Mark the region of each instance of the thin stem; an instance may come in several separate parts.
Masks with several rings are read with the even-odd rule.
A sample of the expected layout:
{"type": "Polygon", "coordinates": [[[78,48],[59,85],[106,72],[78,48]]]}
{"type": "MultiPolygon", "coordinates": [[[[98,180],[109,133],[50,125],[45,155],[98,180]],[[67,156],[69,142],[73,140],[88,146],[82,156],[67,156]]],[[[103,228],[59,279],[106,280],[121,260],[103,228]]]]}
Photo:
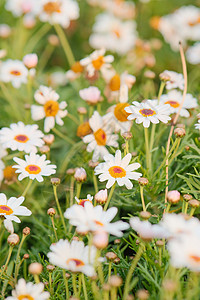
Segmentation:
{"type": "Polygon", "coordinates": [[[158,247],[159,259],[159,266],[162,266],[162,248],[160,247],[158,247]]]}
{"type": "Polygon", "coordinates": [[[74,182],[75,180],[73,176],[71,176],[70,189],[70,208],[73,204],[74,194],[74,182]]]}
{"type": "Polygon", "coordinates": [[[49,30],[51,27],[52,26],[48,23],[44,23],[46,24],[42,26],[32,37],[27,44],[27,48],[25,52],[27,53],[31,53],[32,51],[38,43],[42,38],[49,30]]]}
{"type": "Polygon", "coordinates": [[[7,268],[8,264],[10,260],[13,249],[13,246],[10,246],[9,249],[7,259],[3,269],[1,273],[1,278],[7,268]]]}
{"type": "Polygon", "coordinates": [[[63,30],[59,24],[54,24],[54,27],[58,35],[62,46],[64,51],[69,64],[71,66],[75,63],[75,59],[74,58],[73,53],[70,46],[66,36],[63,30]]]}
{"type": "Polygon", "coordinates": [[[113,262],[109,261],[108,275],[108,281],[109,281],[111,274],[112,263],[113,262]]]}
{"type": "Polygon", "coordinates": [[[116,287],[112,287],[111,290],[111,300],[116,300],[117,298],[117,288],[116,287]]]}
{"type": "Polygon", "coordinates": [[[35,274],[33,276],[36,284],[40,283],[39,275],[35,274]]]}
{"type": "Polygon", "coordinates": [[[104,207],[104,211],[105,210],[107,209],[110,202],[112,196],[114,192],[116,184],[116,182],[115,182],[111,189],[106,203],[104,207]]]}
{"type": "Polygon", "coordinates": [[[79,199],[81,191],[82,183],[78,182],[77,181],[77,186],[76,197],[79,199]]]}
{"type": "Polygon", "coordinates": [[[79,121],[71,114],[68,112],[67,116],[76,124],[79,125],[79,121]]]}
{"type": "Polygon", "coordinates": [[[69,299],[69,292],[68,279],[66,278],[66,274],[64,269],[63,272],[63,277],[65,285],[66,293],[66,300],[69,299]]]}
{"type": "Polygon", "coordinates": [[[170,209],[171,205],[171,203],[168,203],[167,208],[165,213],[168,213],[170,209]]]}
{"type": "Polygon", "coordinates": [[[72,274],[72,277],[73,291],[76,298],[78,294],[77,290],[76,281],[76,274],[72,274]]]}
{"type": "Polygon", "coordinates": [[[190,216],[193,216],[196,209],[195,207],[192,207],[190,212],[190,216]]]}
{"type": "Polygon", "coordinates": [[[57,186],[55,185],[53,185],[53,189],[56,202],[57,206],[61,219],[64,229],[65,233],[67,232],[66,229],[66,227],[63,216],[59,202],[57,194],[57,186]]]}
{"type": "Polygon", "coordinates": [[[32,184],[33,180],[30,179],[27,186],[24,191],[22,195],[24,197],[25,197],[29,189],[32,184]]]}
{"type": "Polygon", "coordinates": [[[20,254],[23,243],[26,237],[27,236],[23,234],[21,241],[19,245],[16,258],[15,271],[15,282],[17,282],[17,278],[19,270],[20,264],[20,254]]]}
{"type": "Polygon", "coordinates": [[[53,128],[52,131],[61,138],[71,144],[74,145],[74,141],[70,140],[72,139],[66,136],[61,132],[55,128],[53,128]]]}
{"type": "Polygon", "coordinates": [[[95,192],[96,194],[98,191],[98,185],[97,178],[94,174],[94,170],[93,173],[93,180],[95,192]]]}
{"type": "Polygon", "coordinates": [[[151,160],[149,149],[149,145],[148,134],[148,128],[146,128],[144,127],[145,140],[146,156],[146,166],[148,170],[150,170],[150,166],[151,164],[150,160],[151,160]]]}
{"type": "Polygon", "coordinates": [[[184,213],[187,214],[188,204],[188,202],[186,202],[185,205],[184,213]]]}
{"type": "Polygon", "coordinates": [[[140,185],[140,192],[141,198],[143,209],[143,211],[146,211],[146,208],[144,198],[144,194],[143,193],[144,187],[140,185]]]}
{"type": "Polygon", "coordinates": [[[51,220],[54,232],[56,240],[57,242],[58,240],[57,234],[54,221],[54,217],[52,216],[51,215],[51,220]]]}
{"type": "Polygon", "coordinates": [[[85,278],[84,274],[82,272],[81,276],[82,274],[82,281],[83,287],[84,299],[87,300],[88,300],[87,291],[86,287],[85,278]]]}

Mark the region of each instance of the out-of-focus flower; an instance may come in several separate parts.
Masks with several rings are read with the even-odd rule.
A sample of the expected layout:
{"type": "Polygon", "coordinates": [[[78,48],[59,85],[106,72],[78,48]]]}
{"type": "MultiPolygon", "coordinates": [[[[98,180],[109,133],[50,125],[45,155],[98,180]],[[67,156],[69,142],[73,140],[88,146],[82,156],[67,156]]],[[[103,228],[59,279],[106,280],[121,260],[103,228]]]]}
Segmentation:
{"type": "Polygon", "coordinates": [[[94,132],[82,138],[84,143],[88,143],[87,149],[88,153],[94,151],[92,161],[96,161],[100,158],[98,157],[102,157],[105,155],[109,154],[108,150],[107,150],[106,146],[109,146],[118,147],[118,141],[117,143],[118,135],[114,134],[112,134],[112,128],[110,128],[106,122],[105,117],[101,117],[97,111],[95,111],[93,115],[89,120],[89,124],[91,128],[94,132]]]}
{"type": "Polygon", "coordinates": [[[193,46],[192,46],[187,49],[186,54],[186,55],[188,62],[195,65],[195,64],[199,64],[200,62],[200,42],[195,43],[193,46]]]}
{"type": "Polygon", "coordinates": [[[77,62],[76,62],[71,66],[70,71],[69,69],[66,73],[66,78],[70,81],[72,81],[80,77],[81,73],[82,74],[84,70],[84,68],[78,60],[77,62]]]}
{"type": "Polygon", "coordinates": [[[7,24],[0,24],[0,37],[3,38],[8,38],[11,34],[11,29],[9,25],[7,24]]]}
{"type": "Polygon", "coordinates": [[[23,57],[23,62],[25,66],[29,69],[34,68],[36,67],[38,62],[38,58],[37,54],[33,53],[29,54],[28,54],[23,57]]]}
{"type": "Polygon", "coordinates": [[[8,60],[5,61],[1,63],[0,68],[0,81],[6,82],[11,82],[13,86],[13,87],[18,88],[20,87],[22,83],[27,83],[28,70],[21,61],[8,59],[8,60]]]}
{"type": "Polygon", "coordinates": [[[94,86],[90,86],[90,87],[80,90],[79,93],[80,97],[89,104],[91,105],[95,105],[99,102],[101,101],[101,92],[98,88],[94,86]]]}
{"type": "Polygon", "coordinates": [[[81,138],[90,134],[91,132],[92,134],[92,130],[90,126],[89,121],[88,123],[87,121],[83,123],[78,126],[76,135],[79,137],[81,137],[81,138]]]}
{"type": "Polygon", "coordinates": [[[76,196],[75,199],[77,201],[78,205],[84,206],[85,204],[85,202],[90,201],[88,202],[92,203],[93,197],[94,196],[92,196],[89,194],[88,194],[86,199],[78,199],[76,196]]]}
{"type": "Polygon", "coordinates": [[[154,105],[154,104],[153,100],[147,100],[146,102],[142,103],[135,101],[131,103],[134,104],[127,107],[125,107],[125,111],[130,114],[127,118],[129,120],[136,120],[134,121],[138,124],[144,123],[143,124],[144,127],[147,128],[149,127],[151,122],[155,124],[158,124],[160,120],[161,122],[166,123],[172,118],[169,117],[170,109],[169,111],[170,106],[169,104],[159,105],[154,105]]]}
{"type": "Polygon", "coordinates": [[[29,216],[33,213],[30,210],[23,206],[21,206],[21,205],[25,199],[23,198],[25,197],[20,197],[18,198],[12,197],[7,200],[6,194],[0,193],[0,216],[4,218],[4,225],[9,232],[12,233],[14,232],[12,221],[19,223],[21,223],[20,219],[16,216],[29,216]]]}
{"type": "Polygon", "coordinates": [[[200,120],[197,121],[199,122],[195,124],[195,129],[199,129],[200,131],[200,120]]]}
{"type": "Polygon", "coordinates": [[[179,88],[181,90],[185,89],[184,88],[184,78],[182,74],[180,73],[179,73],[172,71],[165,70],[164,73],[169,76],[170,79],[167,81],[166,82],[166,89],[170,90],[173,89],[179,88]]]}
{"type": "Polygon", "coordinates": [[[59,95],[51,88],[44,86],[40,86],[39,90],[36,91],[34,96],[36,101],[40,104],[42,105],[40,106],[36,105],[32,105],[31,108],[32,119],[36,121],[40,120],[44,118],[45,118],[44,126],[44,130],[45,132],[49,132],[52,128],[54,128],[56,122],[59,126],[63,126],[64,123],[62,119],[64,117],[67,115],[67,110],[65,109],[67,105],[68,104],[64,101],[58,103],[59,95]]]}
{"type": "Polygon", "coordinates": [[[67,84],[68,80],[66,76],[66,73],[62,71],[57,71],[52,73],[51,73],[48,78],[48,81],[49,85],[55,88],[61,86],[65,86],[67,84]]]}
{"type": "Polygon", "coordinates": [[[7,54],[7,50],[5,49],[0,49],[0,59],[4,58],[7,54]]]}
{"type": "Polygon", "coordinates": [[[44,287],[43,283],[34,284],[31,282],[26,283],[26,281],[22,278],[20,279],[19,279],[17,284],[14,290],[12,290],[12,296],[7,297],[6,300],[21,300],[25,299],[30,300],[36,299],[34,300],[45,300],[49,299],[50,295],[48,292],[44,291],[44,287]]]}
{"type": "Polygon", "coordinates": [[[135,15],[135,6],[134,2],[128,1],[110,0],[106,1],[102,1],[104,2],[104,6],[107,11],[116,16],[123,19],[133,19],[135,15]]]}
{"type": "Polygon", "coordinates": [[[40,8],[40,0],[6,0],[6,3],[5,8],[12,13],[15,17],[19,17],[25,14],[28,15],[36,16],[39,12],[40,8]]]}
{"type": "Polygon", "coordinates": [[[106,187],[108,190],[116,181],[120,187],[121,186],[125,185],[127,189],[131,189],[133,186],[132,182],[129,180],[138,180],[138,178],[142,176],[142,174],[137,172],[133,172],[141,166],[139,163],[133,163],[129,165],[131,159],[131,155],[129,152],[123,159],[121,156],[121,151],[117,150],[114,156],[110,154],[105,156],[104,157],[105,162],[104,163],[100,163],[95,169],[95,175],[99,175],[99,179],[101,182],[104,181],[108,180],[106,187]]]}
{"type": "Polygon", "coordinates": [[[89,40],[90,45],[94,48],[97,49],[104,47],[107,50],[114,52],[116,52],[121,55],[125,54],[134,47],[135,41],[137,37],[136,24],[133,20],[123,21],[109,13],[102,13],[97,16],[96,21],[93,27],[93,32],[89,40]]]}
{"type": "Polygon", "coordinates": [[[64,269],[69,270],[76,273],[76,272],[80,272],[90,277],[94,275],[95,271],[93,265],[95,260],[96,254],[96,249],[94,246],[88,247],[90,246],[85,246],[83,242],[81,241],[76,241],[74,240],[70,243],[69,241],[60,239],[57,243],[51,245],[50,247],[51,253],[50,251],[47,255],[49,259],[50,263],[51,263],[64,269]]]}
{"type": "Polygon", "coordinates": [[[41,156],[32,152],[31,151],[30,155],[25,155],[25,160],[15,157],[12,159],[18,164],[13,166],[13,168],[17,169],[16,172],[21,174],[18,176],[18,180],[20,181],[27,177],[28,177],[33,180],[35,179],[39,182],[40,182],[44,181],[43,176],[49,176],[56,173],[56,165],[52,165],[49,160],[46,160],[46,155],[41,156]]]}
{"type": "Polygon", "coordinates": [[[16,123],[11,123],[10,128],[4,127],[0,130],[0,142],[5,149],[9,148],[13,151],[17,150],[26,152],[27,153],[33,152],[37,152],[37,147],[40,147],[44,145],[43,136],[45,135],[39,130],[38,129],[38,125],[34,124],[35,125],[26,125],[25,126],[23,122],[20,122],[16,123]]]}

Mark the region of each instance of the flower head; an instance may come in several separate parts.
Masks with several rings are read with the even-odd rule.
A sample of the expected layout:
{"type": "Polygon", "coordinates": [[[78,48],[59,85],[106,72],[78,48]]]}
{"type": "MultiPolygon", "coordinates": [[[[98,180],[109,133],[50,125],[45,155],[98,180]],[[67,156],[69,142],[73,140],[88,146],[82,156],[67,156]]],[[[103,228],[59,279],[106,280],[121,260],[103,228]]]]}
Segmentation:
{"type": "Polygon", "coordinates": [[[93,197],[94,196],[92,196],[89,194],[88,194],[86,199],[78,199],[76,196],[75,199],[77,201],[78,205],[80,205],[84,207],[85,203],[89,201],[91,203],[92,203],[93,197]]]}
{"type": "Polygon", "coordinates": [[[98,103],[101,99],[100,96],[101,98],[101,93],[99,89],[98,88],[94,86],[90,86],[90,87],[80,90],[79,93],[80,97],[89,104],[92,105],[94,105],[98,103]]]}
{"type": "Polygon", "coordinates": [[[11,82],[13,86],[13,87],[18,88],[20,87],[22,83],[27,83],[28,70],[22,62],[18,60],[13,60],[9,59],[1,63],[0,68],[0,81],[6,82],[11,82]]]}
{"type": "Polygon", "coordinates": [[[181,90],[185,89],[184,88],[184,79],[182,74],[172,71],[165,70],[164,72],[169,76],[170,80],[169,79],[166,83],[166,89],[170,90],[172,89],[179,88],[181,90]]]}

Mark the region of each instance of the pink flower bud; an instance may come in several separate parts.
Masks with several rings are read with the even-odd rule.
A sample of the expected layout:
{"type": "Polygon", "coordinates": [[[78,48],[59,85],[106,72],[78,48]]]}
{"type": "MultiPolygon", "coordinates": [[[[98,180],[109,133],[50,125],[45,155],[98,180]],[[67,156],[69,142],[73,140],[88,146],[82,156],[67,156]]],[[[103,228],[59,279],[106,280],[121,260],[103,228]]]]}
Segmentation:
{"type": "Polygon", "coordinates": [[[108,243],[108,234],[106,232],[102,231],[97,231],[94,235],[93,240],[93,244],[96,248],[101,249],[103,249],[107,247],[108,243]]]}
{"type": "Polygon", "coordinates": [[[28,54],[24,56],[23,61],[24,65],[28,68],[30,68],[28,69],[34,68],[36,67],[38,62],[38,58],[36,54],[34,53],[32,54],[28,54]]]}
{"type": "Polygon", "coordinates": [[[92,86],[87,88],[86,88],[79,91],[79,93],[80,97],[84,100],[89,104],[94,105],[100,101],[101,92],[100,91],[97,87],[92,86]]]}
{"type": "Polygon", "coordinates": [[[95,198],[94,196],[96,202],[102,204],[106,203],[108,196],[107,189],[103,190],[100,190],[96,195],[95,193],[95,198]]]}
{"type": "Polygon", "coordinates": [[[172,190],[174,191],[169,191],[167,195],[168,202],[174,204],[178,203],[180,199],[180,193],[176,190],[172,190]]]}
{"type": "Polygon", "coordinates": [[[85,169],[81,167],[82,168],[77,168],[74,175],[75,180],[79,182],[84,182],[86,180],[87,176],[85,169]]]}

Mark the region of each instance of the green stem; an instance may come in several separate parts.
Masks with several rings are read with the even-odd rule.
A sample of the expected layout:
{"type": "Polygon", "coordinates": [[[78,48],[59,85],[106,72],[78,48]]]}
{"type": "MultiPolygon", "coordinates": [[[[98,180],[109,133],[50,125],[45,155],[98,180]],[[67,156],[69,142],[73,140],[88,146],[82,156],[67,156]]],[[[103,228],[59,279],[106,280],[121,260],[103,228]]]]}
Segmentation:
{"type": "Polygon", "coordinates": [[[76,197],[79,199],[81,191],[82,183],[78,182],[77,181],[77,186],[76,197]]]}
{"type": "Polygon", "coordinates": [[[7,268],[8,264],[10,260],[13,249],[13,246],[10,246],[9,249],[7,259],[2,271],[1,274],[0,278],[1,278],[7,268]]]}
{"type": "Polygon", "coordinates": [[[140,185],[140,192],[141,198],[143,209],[143,211],[146,211],[146,208],[144,198],[144,194],[143,193],[144,187],[140,185]]]}
{"type": "Polygon", "coordinates": [[[148,132],[148,128],[146,128],[144,127],[145,140],[146,156],[146,166],[149,171],[151,167],[151,156],[149,150],[149,145],[148,132]]]}
{"type": "Polygon", "coordinates": [[[57,234],[56,230],[53,216],[51,216],[51,220],[54,232],[56,240],[57,242],[58,240],[57,234]]]}
{"type": "Polygon", "coordinates": [[[19,274],[20,260],[20,254],[23,243],[26,237],[27,236],[23,234],[21,241],[19,245],[16,258],[15,271],[15,282],[17,282],[18,272],[19,274]]]}
{"type": "Polygon", "coordinates": [[[115,190],[116,182],[115,182],[112,187],[109,194],[107,201],[104,207],[104,210],[106,210],[109,204],[114,191],[115,190]]]}
{"type": "Polygon", "coordinates": [[[30,179],[27,186],[24,191],[22,195],[24,197],[25,197],[29,189],[32,184],[33,180],[30,179]]]}
{"type": "Polygon", "coordinates": [[[94,174],[94,170],[93,173],[93,180],[95,192],[96,194],[98,191],[98,185],[97,178],[94,174]]]}
{"type": "Polygon", "coordinates": [[[75,180],[73,176],[71,176],[70,189],[70,208],[73,204],[74,196],[74,182],[75,180]]]}
{"type": "Polygon", "coordinates": [[[195,212],[196,208],[192,207],[190,212],[190,216],[193,216],[194,212],[195,212]]]}
{"type": "Polygon", "coordinates": [[[76,124],[79,125],[79,121],[71,114],[68,112],[67,116],[76,124]]]}
{"type": "Polygon", "coordinates": [[[66,136],[58,130],[55,128],[53,128],[52,131],[61,138],[71,144],[74,145],[74,141],[70,140],[72,139],[66,136]]]}
{"type": "Polygon", "coordinates": [[[27,44],[27,49],[25,49],[27,53],[31,53],[35,47],[42,38],[49,30],[51,27],[52,26],[48,23],[47,23],[41,27],[32,37],[27,44]]]}
{"type": "Polygon", "coordinates": [[[87,291],[86,287],[85,278],[84,274],[82,272],[82,281],[83,287],[84,299],[87,300],[88,300],[87,291]]]}
{"type": "Polygon", "coordinates": [[[112,263],[113,262],[109,261],[108,275],[108,281],[109,281],[111,274],[112,263]]]}
{"type": "Polygon", "coordinates": [[[72,274],[72,279],[73,289],[75,297],[77,297],[78,293],[77,292],[76,279],[76,274],[72,274]]]}
{"type": "Polygon", "coordinates": [[[187,214],[188,204],[188,202],[186,202],[185,205],[184,213],[187,214]]]}
{"type": "Polygon", "coordinates": [[[66,300],[69,299],[69,292],[68,279],[66,278],[66,274],[64,269],[63,272],[63,277],[65,285],[66,293],[66,300]]]}
{"type": "Polygon", "coordinates": [[[55,185],[53,185],[53,189],[56,202],[57,206],[61,219],[64,229],[65,233],[67,232],[66,227],[64,220],[64,219],[61,209],[58,198],[57,193],[57,186],[55,185]]]}
{"type": "Polygon", "coordinates": [[[168,213],[170,209],[171,205],[169,202],[166,209],[166,212],[164,213],[168,213]]]}

